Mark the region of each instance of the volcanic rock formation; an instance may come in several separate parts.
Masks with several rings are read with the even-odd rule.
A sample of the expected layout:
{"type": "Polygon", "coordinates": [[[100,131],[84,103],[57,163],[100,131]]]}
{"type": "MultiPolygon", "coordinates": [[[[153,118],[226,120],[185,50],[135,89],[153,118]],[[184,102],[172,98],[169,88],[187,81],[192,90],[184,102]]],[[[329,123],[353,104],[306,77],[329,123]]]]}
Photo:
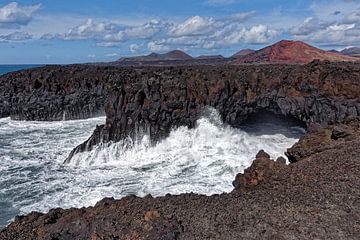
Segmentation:
{"type": "Polygon", "coordinates": [[[251,114],[265,110],[276,114],[295,118],[307,124],[316,123],[323,125],[342,122],[346,119],[360,115],[360,104],[358,96],[360,89],[358,84],[360,73],[358,65],[313,62],[307,65],[272,65],[250,66],[230,66],[218,68],[207,67],[154,69],[140,70],[130,76],[123,75],[122,80],[113,85],[108,94],[109,98],[106,108],[106,124],[97,127],[92,136],[88,140],[72,151],[67,161],[76,153],[91,150],[94,145],[111,141],[117,142],[129,136],[134,139],[148,133],[153,142],[167,136],[172,128],[180,126],[193,127],[200,115],[205,114],[206,106],[210,106],[218,110],[224,122],[237,128],[251,114]]]}
{"type": "Polygon", "coordinates": [[[131,196],[119,200],[105,199],[99,202],[93,207],[77,209],[54,209],[46,214],[33,212],[26,216],[18,216],[15,221],[0,232],[0,239],[214,239],[357,239],[360,234],[360,116],[360,66],[355,63],[336,63],[315,61],[305,65],[281,65],[213,66],[151,68],[128,68],[89,66],[51,66],[8,74],[0,78],[0,116],[9,116],[18,119],[58,120],[64,118],[79,118],[95,116],[102,113],[105,104],[106,124],[97,127],[90,139],[74,150],[72,154],[87,150],[101,142],[118,141],[129,135],[134,138],[142,134],[149,134],[154,141],[166,136],[171,128],[183,125],[192,127],[200,115],[206,114],[206,105],[218,110],[223,120],[234,127],[238,126],[252,114],[266,110],[276,114],[295,118],[307,124],[308,132],[301,140],[286,152],[291,165],[285,165],[282,157],[273,162],[264,151],[259,152],[251,167],[238,175],[233,183],[235,188],[231,193],[209,196],[198,195],[192,193],[154,198],[150,196],[142,198],[131,196]]]}
{"type": "Polygon", "coordinates": [[[78,152],[89,150],[95,145],[101,142],[118,141],[129,135],[133,137],[148,133],[154,142],[168,135],[172,127],[183,126],[193,127],[200,115],[204,113],[207,105],[218,110],[224,122],[237,127],[251,114],[264,110],[280,115],[293,117],[307,124],[314,123],[323,124],[339,123],[350,117],[358,116],[360,112],[359,93],[360,66],[354,63],[335,63],[315,61],[306,65],[279,65],[213,66],[145,68],[125,68],[78,65],[64,66],[51,66],[12,73],[0,77],[0,110],[1,118],[10,116],[14,119],[29,120],[55,120],[84,118],[102,115],[105,107],[107,119],[105,124],[96,128],[93,135],[87,142],[76,148],[70,156],[78,152]]]}
{"type": "MultiPolygon", "coordinates": [[[[0,232],[0,239],[27,239],[147,239],[151,240],[166,239],[230,239],[344,239],[357,240],[360,234],[360,136],[354,134],[352,141],[334,140],[332,146],[307,156],[298,158],[296,163],[285,165],[280,158],[277,162],[272,161],[266,153],[260,152],[253,164],[244,174],[239,174],[234,182],[236,189],[230,193],[210,196],[206,196],[189,193],[176,196],[169,195],[154,198],[149,195],[143,198],[131,196],[118,200],[106,198],[99,202],[93,207],[77,209],[54,209],[46,214],[34,212],[26,216],[20,216],[12,223],[0,232]]],[[[308,139],[313,134],[317,134],[318,141],[326,141],[328,136],[309,132],[308,139]]],[[[333,132],[336,126],[329,126],[326,131],[333,132]]],[[[351,127],[359,126],[358,122],[353,122],[351,127]]]]}
{"type": "Polygon", "coordinates": [[[275,63],[273,62],[281,63],[308,63],[314,60],[324,60],[336,62],[343,61],[358,61],[359,59],[341,54],[322,50],[309,45],[303,42],[299,41],[290,41],[284,40],[272,45],[264,48],[244,56],[241,56],[232,61],[235,63],[255,63],[264,62],[275,63]]]}

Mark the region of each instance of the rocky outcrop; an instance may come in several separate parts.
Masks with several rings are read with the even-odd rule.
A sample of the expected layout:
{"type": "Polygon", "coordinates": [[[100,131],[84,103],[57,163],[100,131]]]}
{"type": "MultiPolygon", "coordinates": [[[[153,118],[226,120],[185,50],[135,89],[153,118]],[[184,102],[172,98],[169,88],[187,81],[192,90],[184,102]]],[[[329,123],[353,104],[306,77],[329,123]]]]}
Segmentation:
{"type": "Polygon", "coordinates": [[[262,65],[217,67],[201,66],[193,68],[138,69],[135,78],[124,77],[125,81],[118,81],[109,92],[109,101],[106,107],[106,124],[98,127],[90,139],[72,151],[67,161],[76,153],[89,150],[96,144],[112,141],[119,141],[128,136],[135,138],[148,134],[154,142],[167,135],[172,128],[183,125],[193,127],[200,115],[204,114],[208,105],[218,110],[224,122],[238,128],[249,115],[265,110],[276,114],[294,118],[307,124],[316,123],[323,125],[342,122],[347,119],[358,116],[360,112],[359,91],[360,68],[355,64],[341,64],[314,62],[307,65],[262,65]]]}
{"type": "Polygon", "coordinates": [[[56,120],[85,118],[103,115],[105,110],[107,118],[105,124],[97,127],[90,139],[75,149],[70,155],[90,149],[101,142],[118,141],[130,135],[133,139],[148,133],[154,142],[166,136],[172,128],[183,125],[193,127],[201,114],[210,106],[218,110],[224,122],[237,128],[250,115],[264,110],[288,117],[292,117],[307,124],[316,123],[323,125],[342,122],[347,119],[359,115],[360,109],[358,94],[360,90],[360,68],[358,64],[348,63],[335,63],[315,61],[306,65],[268,65],[171,67],[124,68],[117,67],[86,65],[52,66],[12,73],[0,77],[0,117],[10,116],[14,119],[29,120],[56,120]]]}
{"type": "Polygon", "coordinates": [[[359,118],[355,118],[347,121],[342,124],[331,125],[324,128],[319,127],[315,128],[311,128],[308,134],[304,135],[300,140],[285,153],[288,158],[290,162],[294,163],[305,159],[316,154],[320,153],[329,149],[334,149],[341,143],[352,145],[354,141],[360,140],[360,122],[359,118]]]}
{"type": "Polygon", "coordinates": [[[17,217],[14,222],[0,232],[0,239],[8,240],[57,239],[177,239],[285,239],[357,239],[360,234],[360,141],[356,139],[350,142],[335,141],[331,148],[300,158],[298,162],[288,165],[270,160],[266,153],[260,152],[252,166],[242,175],[238,175],[239,186],[233,192],[219,195],[205,196],[191,193],[174,196],[170,195],[156,198],[149,196],[142,198],[131,196],[119,200],[105,199],[99,202],[93,207],[77,209],[53,209],[48,214],[34,213],[17,217]]]}
{"type": "Polygon", "coordinates": [[[45,120],[50,121],[54,120],[75,119],[80,119],[104,115],[104,108],[107,90],[105,84],[112,75],[106,68],[89,67],[85,65],[73,65],[71,66],[49,66],[10,73],[0,77],[0,103],[0,117],[6,117],[11,116],[12,119],[21,120],[45,120]],[[103,74],[98,74],[99,69],[103,74]]]}
{"type": "MultiPolygon", "coordinates": [[[[303,66],[271,65],[249,66],[163,68],[141,69],[53,67],[51,71],[66,71],[79,68],[80,74],[59,74],[57,78],[46,78],[50,81],[64,82],[64,76],[76,76],[77,88],[69,88],[85,97],[86,80],[97,79],[106,99],[106,124],[97,127],[92,137],[73,152],[86,150],[101,142],[116,141],[128,135],[135,137],[148,132],[155,141],[169,133],[170,128],[182,125],[193,126],[199,115],[206,114],[206,105],[217,109],[226,123],[237,126],[251,114],[265,110],[281,115],[293,117],[307,124],[309,132],[286,153],[293,164],[287,165],[282,157],[274,161],[263,151],[259,152],[253,165],[237,176],[234,182],[235,189],[231,193],[209,196],[198,195],[192,193],[154,198],[149,195],[143,198],[131,196],[119,200],[105,199],[99,202],[93,207],[77,209],[54,209],[46,214],[34,212],[26,216],[21,216],[0,232],[0,239],[194,239],[357,239],[360,234],[360,153],[359,96],[359,66],[352,64],[339,64],[314,62],[303,66]]],[[[35,103],[26,101],[24,96],[41,96],[40,92],[29,91],[19,97],[19,105],[13,105],[14,97],[4,94],[10,107],[6,111],[29,117],[25,109],[35,103]]],[[[58,109],[41,115],[41,109],[33,115],[51,117],[58,109]]],[[[79,106],[75,98],[71,106],[79,106]]],[[[30,86],[37,81],[32,78],[30,86]]],[[[53,91],[48,95],[57,96],[53,91]]]]}
{"type": "Polygon", "coordinates": [[[244,173],[237,174],[235,179],[233,183],[235,190],[243,190],[249,187],[256,186],[262,182],[268,179],[277,171],[281,168],[285,166],[286,161],[283,157],[279,157],[276,161],[272,160],[268,154],[262,150],[256,155],[256,159],[252,163],[252,164],[249,168],[245,169],[244,173]]]}

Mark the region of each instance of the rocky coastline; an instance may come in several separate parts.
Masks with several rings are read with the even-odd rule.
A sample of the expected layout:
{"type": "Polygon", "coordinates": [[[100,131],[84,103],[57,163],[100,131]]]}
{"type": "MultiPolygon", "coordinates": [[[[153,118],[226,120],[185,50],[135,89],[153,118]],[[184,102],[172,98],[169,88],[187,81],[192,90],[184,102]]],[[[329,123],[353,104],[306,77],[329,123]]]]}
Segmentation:
{"type": "Polygon", "coordinates": [[[314,130],[303,137],[288,153],[308,151],[309,146],[315,146],[319,142],[329,142],[329,147],[312,149],[310,154],[299,157],[295,163],[286,166],[283,157],[272,161],[265,152],[260,151],[253,163],[243,174],[238,174],[233,182],[234,190],[230,193],[208,196],[190,193],[153,198],[149,195],[143,198],[129,196],[119,200],[108,198],[102,200],[93,207],[77,209],[54,209],[46,214],[34,212],[26,216],[19,216],[6,228],[0,232],[0,239],[155,239],[298,239],[358,239],[360,232],[360,136],[360,125],[358,119],[345,124],[347,128],[340,138],[332,139],[339,131],[338,126],[334,125],[314,130]]]}
{"type": "Polygon", "coordinates": [[[206,106],[216,108],[225,124],[237,127],[252,115],[266,111],[292,119],[297,120],[307,126],[309,132],[285,153],[292,164],[286,165],[284,159],[271,160],[265,152],[259,152],[251,167],[237,175],[233,183],[234,189],[231,193],[209,196],[204,196],[191,193],[175,196],[167,195],[159,198],[130,196],[120,200],[104,199],[93,207],[78,209],[53,209],[48,214],[35,213],[17,217],[14,222],[0,232],[0,239],[243,239],[356,239],[360,234],[360,97],[360,66],[355,63],[336,63],[314,61],[305,65],[274,64],[228,65],[221,66],[129,67],[75,65],[65,66],[50,66],[7,74],[0,78],[0,116],[24,120],[54,120],[86,118],[106,114],[106,123],[96,128],[90,138],[71,152],[66,162],[76,153],[91,150],[96,144],[119,141],[128,136],[135,138],[148,133],[154,142],[166,137],[172,128],[180,126],[193,127],[199,116],[206,113],[206,106]]]}

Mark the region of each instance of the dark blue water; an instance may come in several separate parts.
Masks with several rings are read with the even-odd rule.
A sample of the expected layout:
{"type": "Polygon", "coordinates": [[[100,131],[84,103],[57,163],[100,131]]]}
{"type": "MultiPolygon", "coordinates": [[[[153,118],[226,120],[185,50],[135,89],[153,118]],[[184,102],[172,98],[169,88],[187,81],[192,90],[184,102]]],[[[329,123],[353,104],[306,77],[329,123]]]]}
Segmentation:
{"type": "Polygon", "coordinates": [[[26,69],[38,67],[40,67],[44,65],[36,64],[24,64],[22,65],[0,65],[0,76],[7,73],[16,71],[26,69]]]}

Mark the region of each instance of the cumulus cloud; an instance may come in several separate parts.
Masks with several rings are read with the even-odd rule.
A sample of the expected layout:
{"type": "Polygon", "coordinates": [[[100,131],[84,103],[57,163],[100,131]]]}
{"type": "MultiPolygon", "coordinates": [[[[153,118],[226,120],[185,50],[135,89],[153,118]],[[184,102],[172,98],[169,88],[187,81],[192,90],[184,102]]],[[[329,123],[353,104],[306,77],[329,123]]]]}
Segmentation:
{"type": "Polygon", "coordinates": [[[0,35],[0,41],[4,41],[13,42],[23,41],[32,39],[32,35],[26,32],[15,32],[7,35],[0,35]]]}
{"type": "Polygon", "coordinates": [[[41,8],[41,4],[31,5],[26,5],[22,6],[15,2],[12,2],[0,8],[0,28],[19,28],[26,25],[32,20],[33,16],[34,13],[41,8]]]}
{"type": "Polygon", "coordinates": [[[136,53],[144,46],[137,44],[130,44],[129,49],[132,53],[136,53]]]}
{"type": "Polygon", "coordinates": [[[111,22],[98,21],[90,19],[83,23],[69,29],[66,33],[58,34],[45,34],[40,38],[44,40],[58,39],[69,40],[94,40],[97,46],[108,47],[119,47],[128,42],[129,50],[133,53],[139,52],[145,45],[150,51],[157,52],[161,52],[177,48],[182,49],[213,49],[230,46],[243,43],[252,44],[257,44],[268,43],[278,36],[279,31],[262,24],[245,27],[244,22],[256,15],[255,11],[241,12],[217,19],[212,17],[200,16],[196,16],[190,17],[179,23],[161,20],[151,20],[140,25],[126,26],[111,22]]]}
{"type": "Polygon", "coordinates": [[[124,27],[124,26],[110,22],[99,22],[92,19],[88,19],[87,21],[81,24],[69,29],[67,33],[59,34],[44,34],[40,39],[47,40],[55,39],[72,40],[87,40],[85,39],[95,40],[98,46],[109,47],[118,47],[124,42],[128,40],[145,39],[150,39],[161,32],[166,32],[168,27],[168,23],[164,23],[158,20],[152,20],[141,25],[124,27]]]}
{"type": "Polygon", "coordinates": [[[350,14],[346,15],[342,21],[342,22],[347,24],[356,23],[360,23],[360,10],[357,12],[351,12],[350,14]]]}
{"type": "Polygon", "coordinates": [[[295,26],[290,29],[290,33],[294,35],[307,35],[312,33],[318,30],[323,29],[332,24],[330,23],[321,23],[318,18],[314,17],[309,17],[305,19],[303,23],[297,26],[295,26]]]}
{"type": "Polygon", "coordinates": [[[289,32],[295,38],[300,40],[312,42],[317,43],[323,45],[342,46],[353,45],[358,45],[360,41],[360,9],[353,11],[349,11],[342,13],[338,19],[332,20],[326,20],[321,21],[318,17],[310,17],[306,19],[303,23],[290,29],[289,32]]]}
{"type": "Polygon", "coordinates": [[[179,24],[173,27],[170,31],[170,35],[178,37],[183,36],[193,36],[205,34],[211,32],[209,31],[213,31],[215,26],[215,22],[213,18],[208,17],[194,16],[179,24]]]}
{"type": "Polygon", "coordinates": [[[129,27],[124,30],[124,33],[128,39],[147,39],[151,38],[158,33],[159,33],[167,28],[168,24],[161,22],[163,21],[156,20],[152,20],[140,26],[129,27]]]}
{"type": "Polygon", "coordinates": [[[76,26],[77,27],[72,28],[63,36],[65,40],[84,39],[102,39],[105,35],[105,37],[112,34],[116,31],[116,25],[111,23],[101,22],[96,22],[92,20],[94,19],[88,19],[84,24],[76,26]]]}
{"type": "Polygon", "coordinates": [[[242,12],[235,14],[232,15],[227,18],[229,20],[239,22],[243,22],[247,20],[256,15],[256,11],[250,11],[248,12],[242,12]]]}
{"type": "Polygon", "coordinates": [[[277,30],[271,29],[268,26],[260,24],[260,25],[253,26],[249,28],[242,28],[238,30],[228,34],[227,36],[224,36],[224,42],[228,44],[246,43],[251,44],[262,44],[267,43],[277,36],[279,33],[277,30]]]}

